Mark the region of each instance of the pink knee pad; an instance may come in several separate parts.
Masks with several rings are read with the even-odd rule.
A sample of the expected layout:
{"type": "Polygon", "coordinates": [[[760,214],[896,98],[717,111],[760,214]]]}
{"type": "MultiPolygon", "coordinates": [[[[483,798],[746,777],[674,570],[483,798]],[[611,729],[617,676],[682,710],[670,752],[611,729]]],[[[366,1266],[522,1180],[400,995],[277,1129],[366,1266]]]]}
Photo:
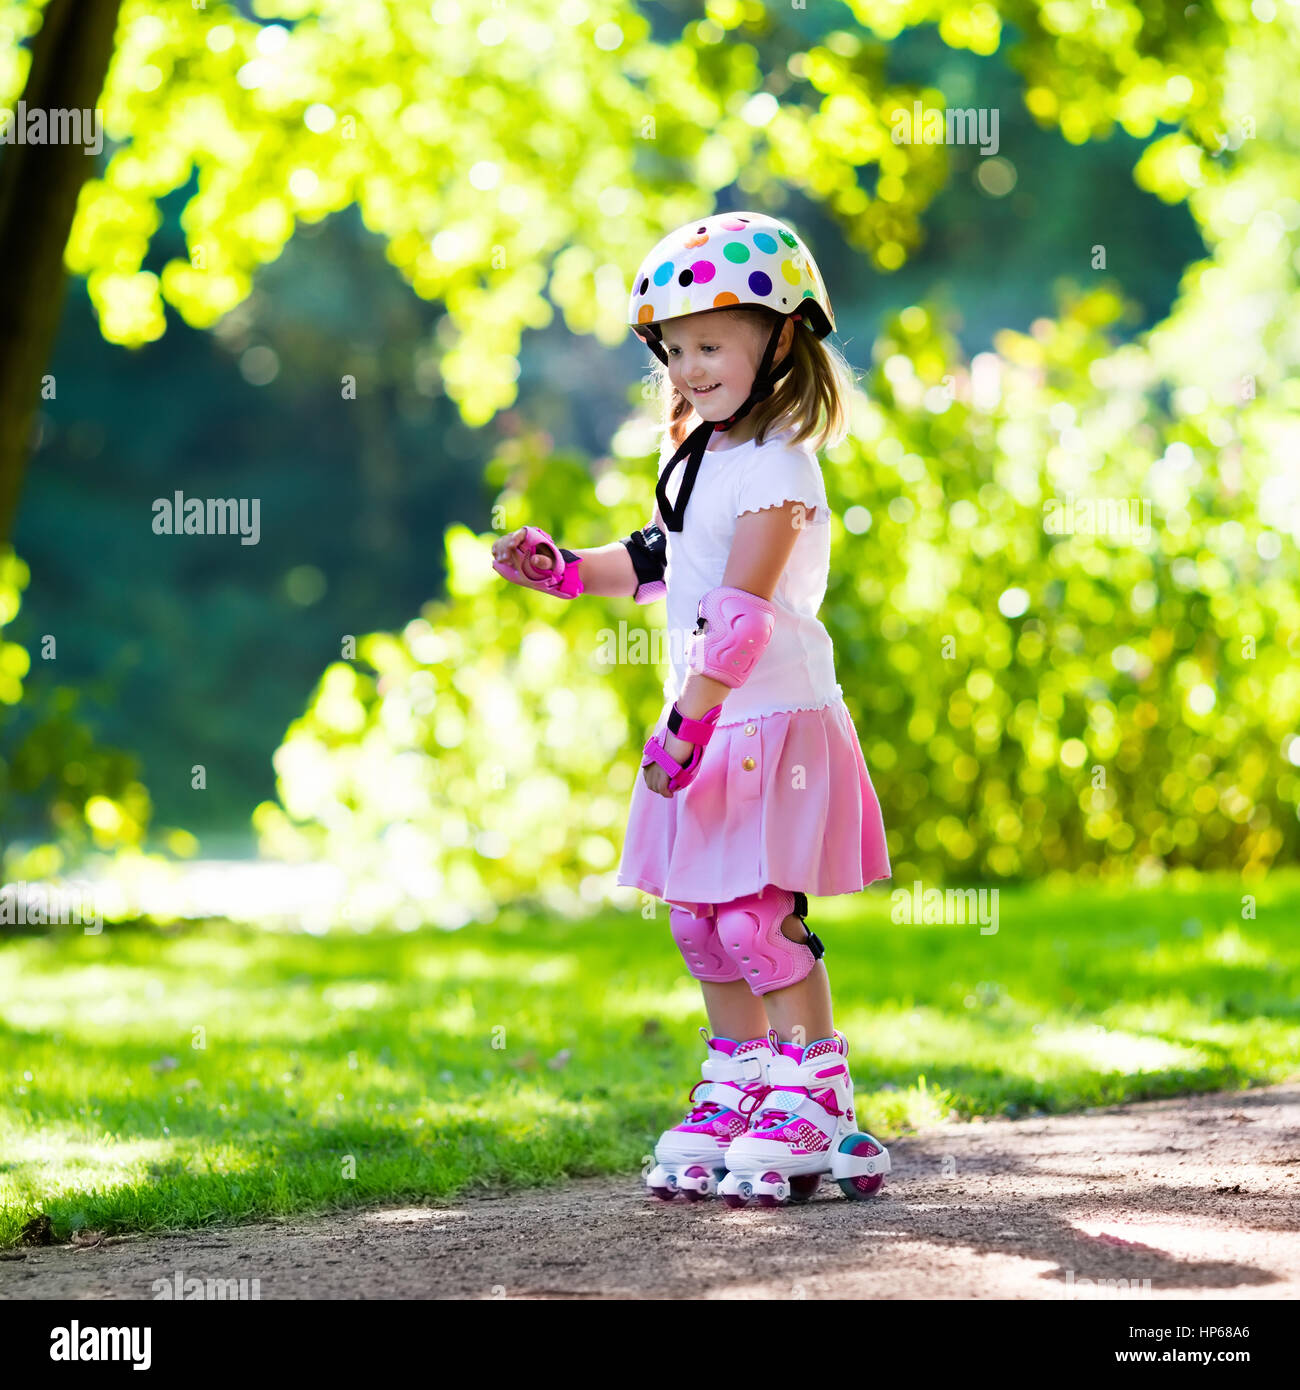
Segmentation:
{"type": "Polygon", "coordinates": [[[823,953],[822,943],[810,931],[803,943],[787,938],[780,928],[786,917],[793,913],[802,920],[808,911],[806,896],[769,885],[761,892],[716,907],[715,911],[719,937],[724,949],[757,996],[798,982],[806,977],[823,953]]]}
{"type": "Polygon", "coordinates": [[[731,982],[741,978],[741,972],[722,948],[718,935],[716,917],[696,917],[684,908],[670,905],[670,925],[673,936],[693,977],[706,982],[731,982]]]}

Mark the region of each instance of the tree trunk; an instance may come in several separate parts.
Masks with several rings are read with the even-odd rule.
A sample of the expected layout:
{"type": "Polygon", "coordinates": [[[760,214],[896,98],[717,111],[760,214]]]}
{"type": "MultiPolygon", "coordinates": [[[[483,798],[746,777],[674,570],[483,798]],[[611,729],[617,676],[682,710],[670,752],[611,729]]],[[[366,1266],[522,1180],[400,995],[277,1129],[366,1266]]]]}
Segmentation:
{"type": "MultiPolygon", "coordinates": [[[[96,171],[94,159],[81,144],[17,144],[18,108],[14,110],[13,144],[0,146],[0,546],[12,538],[41,380],[54,347],[65,290],[64,254],[82,183],[96,171]]],[[[22,101],[27,111],[95,110],[113,52],[120,0],[48,0],[42,26],[32,40],[33,57],[22,101]]]]}

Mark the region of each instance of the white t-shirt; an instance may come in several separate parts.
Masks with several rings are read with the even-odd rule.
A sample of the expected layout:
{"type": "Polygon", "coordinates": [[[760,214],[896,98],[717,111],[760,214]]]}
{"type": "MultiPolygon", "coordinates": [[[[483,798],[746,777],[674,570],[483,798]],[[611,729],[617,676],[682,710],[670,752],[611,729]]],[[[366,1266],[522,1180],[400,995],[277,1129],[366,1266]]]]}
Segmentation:
{"type": "MultiPolygon", "coordinates": [[[[680,693],[687,677],[686,654],[704,593],[722,585],[739,515],[792,501],[803,502],[809,511],[771,600],[776,612],[772,637],[746,681],[724,699],[719,728],[777,712],[821,708],[843,698],[835,678],[832,640],[817,615],[827,587],[830,545],[829,510],[817,455],[804,443],[792,445],[789,429],[769,436],[761,447],[752,440],[730,448],[706,451],[687,506],[682,532],[665,531],[667,539],[667,632],[672,671],[666,683],[663,719],[680,693]]],[[[676,505],[686,461],[678,464],[668,484],[668,497],[676,505]]],[[[659,473],[676,448],[666,436],[659,460],[659,473]]]]}

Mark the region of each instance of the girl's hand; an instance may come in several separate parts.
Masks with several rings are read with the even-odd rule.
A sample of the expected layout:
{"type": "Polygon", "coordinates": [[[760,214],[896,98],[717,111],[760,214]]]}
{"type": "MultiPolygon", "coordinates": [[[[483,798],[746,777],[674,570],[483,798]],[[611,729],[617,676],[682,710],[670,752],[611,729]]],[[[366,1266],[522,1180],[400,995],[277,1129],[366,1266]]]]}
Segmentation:
{"type": "MultiPolygon", "coordinates": [[[[675,794],[668,789],[669,774],[657,763],[653,762],[643,769],[647,786],[653,791],[670,799],[675,794]]],[[[694,750],[694,745],[671,734],[667,734],[662,741],[666,752],[683,766],[688,763],[694,750]]]]}
{"type": "Polygon", "coordinates": [[[668,790],[668,775],[658,763],[651,762],[643,768],[643,774],[647,785],[651,791],[671,799],[673,793],[668,790]]]}
{"type": "Polygon", "coordinates": [[[514,532],[500,538],[493,543],[492,554],[494,561],[508,564],[530,579],[540,578],[554,566],[551,557],[544,552],[537,552],[525,568],[520,547],[525,535],[525,528],[520,528],[514,532]]]}

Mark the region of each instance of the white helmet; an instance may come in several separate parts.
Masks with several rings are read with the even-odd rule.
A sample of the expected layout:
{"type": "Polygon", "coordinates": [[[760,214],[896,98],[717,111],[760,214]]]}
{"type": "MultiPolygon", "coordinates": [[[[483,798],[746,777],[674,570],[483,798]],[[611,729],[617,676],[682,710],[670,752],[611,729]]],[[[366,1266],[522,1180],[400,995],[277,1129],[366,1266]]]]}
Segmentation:
{"type": "Polygon", "coordinates": [[[757,212],[721,213],[684,226],[664,237],[644,259],[633,284],[627,322],[663,361],[661,322],[666,320],[715,309],[757,304],[806,324],[821,339],[836,329],[829,298],[815,261],[796,233],[781,221],[757,212]]]}
{"type": "Polygon", "coordinates": [[[664,321],[697,313],[753,305],[773,310],[781,319],[774,325],[746,401],[726,421],[704,421],[686,438],[660,474],[655,494],[668,530],[681,532],[686,507],[713,431],[729,429],[772,393],[793,364],[793,353],[788,353],[780,366],[772,367],[776,346],[787,318],[806,326],[820,340],[836,329],[829,298],[816,263],[798,236],[783,222],[758,212],[719,213],[684,226],[664,237],[644,259],[633,284],[627,322],[663,364],[668,364],[660,326],[664,321]],[[675,503],[668,499],[666,483],[681,460],[687,460],[675,503]]]}

